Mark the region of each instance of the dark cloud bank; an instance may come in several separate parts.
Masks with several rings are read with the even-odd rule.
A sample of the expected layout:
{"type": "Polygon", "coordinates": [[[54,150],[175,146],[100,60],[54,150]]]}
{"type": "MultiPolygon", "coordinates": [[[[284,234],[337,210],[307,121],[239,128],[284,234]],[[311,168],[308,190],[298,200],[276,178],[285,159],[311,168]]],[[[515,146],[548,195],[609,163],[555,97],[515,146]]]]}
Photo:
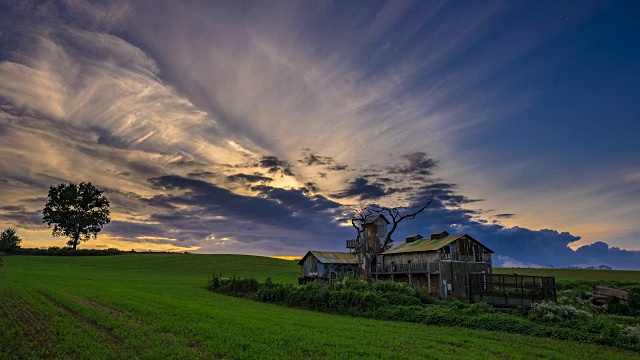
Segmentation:
{"type": "Polygon", "coordinates": [[[163,194],[140,200],[158,211],[151,215],[149,224],[128,223],[121,221],[113,222],[105,231],[125,239],[142,238],[146,241],[169,242],[165,239],[148,241],[147,237],[172,237],[178,240],[170,242],[177,246],[198,246],[207,252],[237,252],[241,251],[263,253],[298,253],[312,245],[316,248],[337,248],[349,235],[349,231],[335,224],[334,219],[341,215],[342,206],[320,195],[314,195],[314,189],[307,186],[297,189],[285,189],[262,185],[255,185],[251,189],[258,192],[258,196],[243,196],[205,181],[173,175],[148,179],[152,186],[163,194]]]}
{"type": "MultiPolygon", "coordinates": [[[[451,233],[467,233],[483,243],[495,251],[494,266],[516,267],[537,266],[555,266],[553,267],[608,265],[618,269],[640,269],[640,251],[631,251],[612,247],[601,241],[580,248],[575,251],[568,246],[581,238],[566,232],[559,232],[551,229],[533,230],[516,226],[509,228],[499,224],[497,220],[491,222],[476,218],[483,213],[470,210],[462,209],[460,205],[481,200],[470,199],[455,192],[455,184],[436,183],[423,186],[421,192],[423,197],[430,192],[436,197],[428,209],[414,220],[404,223],[399,229],[395,240],[402,240],[406,235],[419,233],[427,237],[431,232],[445,230],[451,233]]],[[[494,218],[507,218],[515,216],[514,214],[496,214],[494,218]]]]}
{"type": "MultiPolygon", "coordinates": [[[[311,182],[299,189],[284,189],[270,186],[263,183],[250,186],[259,196],[240,195],[206,181],[173,175],[153,178],[148,181],[162,194],[142,201],[159,212],[151,216],[154,225],[135,224],[115,221],[106,230],[110,233],[127,239],[152,236],[162,237],[170,234],[179,240],[172,244],[180,246],[200,246],[204,252],[250,252],[268,254],[301,254],[310,249],[319,249],[337,251],[344,250],[344,240],[354,236],[353,229],[340,225],[348,215],[343,206],[317,193],[318,188],[311,182]]],[[[494,266],[574,266],[609,265],[617,269],[639,269],[640,252],[610,247],[604,242],[597,242],[574,251],[567,246],[581,238],[570,233],[547,229],[533,230],[520,227],[506,228],[496,220],[485,220],[481,218],[511,218],[515,214],[498,214],[490,216],[479,211],[463,209],[462,205],[478,201],[457,193],[455,184],[424,178],[425,183],[417,188],[394,190],[394,184],[401,181],[403,176],[430,175],[436,162],[422,160],[416,163],[415,157],[405,157],[409,164],[379,169],[377,176],[358,177],[348,182],[346,188],[337,196],[372,202],[394,192],[403,193],[415,205],[434,195],[433,202],[427,210],[414,219],[403,222],[394,237],[399,242],[407,235],[417,233],[427,236],[434,231],[445,230],[451,233],[468,233],[495,251],[494,266]],[[411,163],[423,165],[410,170],[411,163]]],[[[238,179],[261,182],[267,179],[239,174],[238,179]]],[[[159,239],[154,241],[165,244],[170,241],[159,239]]]]}

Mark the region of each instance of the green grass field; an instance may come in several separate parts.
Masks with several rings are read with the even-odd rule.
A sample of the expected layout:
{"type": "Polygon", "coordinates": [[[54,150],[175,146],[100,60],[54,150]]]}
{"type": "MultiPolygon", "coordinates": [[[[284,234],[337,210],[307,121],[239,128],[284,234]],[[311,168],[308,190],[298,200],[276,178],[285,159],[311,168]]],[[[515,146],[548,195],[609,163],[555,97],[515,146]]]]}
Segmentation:
{"type": "Polygon", "coordinates": [[[494,273],[501,274],[510,274],[515,273],[520,275],[543,276],[555,276],[556,280],[579,281],[609,281],[632,282],[640,283],[640,271],[608,270],[595,270],[573,269],[552,269],[530,268],[494,268],[494,273]]]}
{"type": "Polygon", "coordinates": [[[209,275],[221,272],[225,276],[254,277],[260,280],[270,277],[276,282],[295,282],[299,268],[293,261],[237,255],[141,254],[104,257],[35,257],[21,256],[3,257],[0,269],[0,358],[77,358],[86,359],[119,358],[164,359],[174,358],[233,359],[348,359],[352,358],[417,359],[428,358],[485,359],[489,358],[616,359],[638,358],[638,353],[614,348],[495,332],[348,317],[294,309],[216,294],[203,289],[209,275]]]}

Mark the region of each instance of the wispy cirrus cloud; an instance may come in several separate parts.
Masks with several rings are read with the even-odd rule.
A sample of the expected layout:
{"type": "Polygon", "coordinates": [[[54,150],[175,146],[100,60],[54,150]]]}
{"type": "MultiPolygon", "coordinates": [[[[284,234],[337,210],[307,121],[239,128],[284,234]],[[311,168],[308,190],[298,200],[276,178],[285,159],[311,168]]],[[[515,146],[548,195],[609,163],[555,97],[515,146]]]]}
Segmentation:
{"type": "MultiPolygon", "coordinates": [[[[76,1],[6,2],[0,4],[0,131],[0,198],[0,224],[19,226],[30,234],[45,233],[37,215],[49,184],[88,180],[104,189],[112,201],[114,220],[105,231],[104,244],[196,250],[211,252],[300,253],[309,248],[341,250],[343,239],[352,235],[345,226],[345,204],[356,202],[413,204],[435,196],[427,219],[406,229],[466,231],[495,247],[507,261],[540,265],[541,248],[552,247],[559,255],[548,262],[595,263],[589,248],[574,252],[567,245],[592,242],[597,233],[628,245],[637,233],[633,217],[637,194],[636,167],[617,167],[606,174],[615,182],[565,162],[566,172],[550,164],[533,142],[526,157],[515,148],[524,139],[500,134],[540,97],[543,89],[530,84],[554,64],[536,50],[584,21],[595,9],[589,2],[575,10],[564,4],[549,4],[533,12],[505,2],[483,2],[462,7],[448,2],[341,2],[269,4],[258,2],[192,2],[187,5],[169,1],[112,2],[107,4],[76,1]],[[615,203],[615,209],[588,212],[598,204],[615,203]],[[574,228],[588,231],[587,240],[572,234],[574,228]],[[606,222],[621,224],[614,230],[602,228],[606,222]],[[579,227],[587,219],[595,228],[579,227]]],[[[627,259],[635,255],[609,248],[605,253],[627,259]]]]}

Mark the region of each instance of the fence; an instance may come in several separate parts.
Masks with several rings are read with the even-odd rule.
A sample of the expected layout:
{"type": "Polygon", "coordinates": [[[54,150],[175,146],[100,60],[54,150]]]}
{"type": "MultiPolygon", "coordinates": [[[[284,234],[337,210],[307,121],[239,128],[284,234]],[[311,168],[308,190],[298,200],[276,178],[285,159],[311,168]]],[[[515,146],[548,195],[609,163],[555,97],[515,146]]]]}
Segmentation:
{"type": "Polygon", "coordinates": [[[528,276],[513,274],[469,274],[469,297],[472,302],[486,302],[493,305],[511,307],[519,306],[531,307],[533,303],[537,301],[547,300],[556,301],[556,294],[555,277],[528,276]]]}
{"type": "Polygon", "coordinates": [[[398,274],[421,273],[439,273],[439,263],[409,263],[407,264],[400,264],[378,265],[374,266],[374,274],[398,274]]]}

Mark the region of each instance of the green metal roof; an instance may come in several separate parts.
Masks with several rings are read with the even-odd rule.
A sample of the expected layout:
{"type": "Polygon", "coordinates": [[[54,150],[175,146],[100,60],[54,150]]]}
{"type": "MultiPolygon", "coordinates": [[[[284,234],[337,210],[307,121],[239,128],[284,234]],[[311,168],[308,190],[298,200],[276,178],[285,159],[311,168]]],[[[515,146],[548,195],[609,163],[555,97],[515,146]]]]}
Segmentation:
{"type": "Polygon", "coordinates": [[[402,253],[418,252],[435,251],[451,243],[460,238],[465,236],[492,253],[494,253],[493,251],[470,236],[466,234],[459,234],[455,235],[451,235],[438,239],[423,238],[409,243],[406,242],[392,248],[382,253],[382,255],[402,253]]]}
{"type": "Polygon", "coordinates": [[[328,252],[314,251],[310,251],[300,260],[299,264],[302,264],[306,257],[311,254],[318,259],[318,261],[324,264],[357,264],[355,253],[345,252],[328,252]]]}
{"type": "Polygon", "coordinates": [[[446,245],[447,245],[461,237],[465,236],[465,234],[460,234],[456,235],[452,235],[448,236],[438,239],[433,240],[428,238],[423,238],[409,243],[405,242],[382,253],[383,255],[400,253],[417,252],[434,251],[439,249],[446,245]]]}

